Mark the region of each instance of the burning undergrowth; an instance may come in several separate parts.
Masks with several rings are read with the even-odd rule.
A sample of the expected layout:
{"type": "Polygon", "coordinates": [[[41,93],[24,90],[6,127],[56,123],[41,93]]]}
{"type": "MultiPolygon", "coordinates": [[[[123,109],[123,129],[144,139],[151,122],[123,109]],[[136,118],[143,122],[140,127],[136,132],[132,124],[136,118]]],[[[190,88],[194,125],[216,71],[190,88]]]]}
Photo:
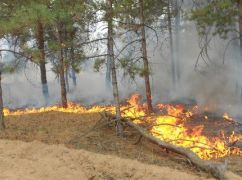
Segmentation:
{"type": "MultiPolygon", "coordinates": [[[[215,159],[231,155],[242,155],[242,152],[238,144],[242,141],[242,133],[237,132],[235,131],[237,126],[236,122],[225,113],[223,117],[211,117],[207,114],[201,113],[201,109],[197,106],[190,107],[188,108],[182,105],[156,104],[155,113],[148,115],[146,109],[146,105],[139,102],[139,95],[135,94],[126,103],[121,106],[122,116],[131,120],[135,123],[147,129],[149,133],[165,142],[191,149],[194,152],[202,159],[215,159]]],[[[89,108],[73,103],[69,103],[67,109],[57,106],[19,110],[11,111],[8,109],[4,109],[5,116],[9,116],[29,114],[50,112],[55,111],[71,113],[93,113],[107,111],[105,112],[115,113],[115,106],[94,106],[89,108]]]]}

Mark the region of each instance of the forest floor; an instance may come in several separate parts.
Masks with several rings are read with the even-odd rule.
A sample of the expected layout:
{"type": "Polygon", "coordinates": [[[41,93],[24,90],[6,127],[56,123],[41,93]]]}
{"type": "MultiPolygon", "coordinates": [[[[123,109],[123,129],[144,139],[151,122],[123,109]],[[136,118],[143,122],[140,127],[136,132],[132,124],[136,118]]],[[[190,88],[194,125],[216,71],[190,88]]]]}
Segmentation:
{"type": "MultiPolygon", "coordinates": [[[[6,131],[0,134],[0,168],[1,174],[0,179],[62,179],[87,179],[161,179],[196,179],[206,179],[213,178],[208,174],[200,171],[190,164],[188,160],[183,157],[164,150],[144,139],[136,143],[139,138],[139,134],[134,130],[128,127],[125,130],[125,138],[116,137],[115,127],[107,125],[99,127],[101,117],[99,113],[85,114],[79,114],[55,112],[48,112],[50,113],[32,114],[6,117],[6,131]],[[32,143],[25,143],[20,141],[30,142],[32,143]]],[[[227,157],[229,170],[240,176],[237,179],[242,179],[242,157],[234,156],[227,157]]],[[[231,179],[236,179],[235,175],[231,174],[231,179]]],[[[221,159],[218,161],[223,161],[226,159],[221,159]]]]}

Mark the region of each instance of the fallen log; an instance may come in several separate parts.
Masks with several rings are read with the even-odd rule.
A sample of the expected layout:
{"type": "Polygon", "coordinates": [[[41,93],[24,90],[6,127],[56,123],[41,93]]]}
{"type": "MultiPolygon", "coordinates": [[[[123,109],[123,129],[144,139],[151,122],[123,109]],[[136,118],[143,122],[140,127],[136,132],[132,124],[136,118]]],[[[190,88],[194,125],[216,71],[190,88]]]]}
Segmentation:
{"type": "Polygon", "coordinates": [[[139,132],[143,137],[156,144],[160,146],[161,147],[173,152],[184,156],[190,160],[190,162],[198,168],[206,172],[210,173],[216,178],[220,180],[222,180],[227,179],[225,175],[226,169],[227,169],[227,165],[225,162],[224,164],[216,162],[205,160],[200,159],[196,154],[189,149],[187,148],[179,147],[161,140],[153,136],[140,126],[127,119],[122,119],[127,125],[133,128],[139,132]]]}
{"type": "Polygon", "coordinates": [[[184,156],[188,158],[192,164],[201,169],[212,174],[215,177],[222,180],[223,179],[225,179],[226,164],[211,162],[213,161],[206,161],[201,159],[194,153],[189,149],[187,148],[179,147],[161,140],[153,136],[145,130],[145,129],[129,120],[125,119],[124,121],[131,127],[137,130],[141,135],[149,140],[154,143],[159,145],[159,146],[168,150],[184,156]]]}

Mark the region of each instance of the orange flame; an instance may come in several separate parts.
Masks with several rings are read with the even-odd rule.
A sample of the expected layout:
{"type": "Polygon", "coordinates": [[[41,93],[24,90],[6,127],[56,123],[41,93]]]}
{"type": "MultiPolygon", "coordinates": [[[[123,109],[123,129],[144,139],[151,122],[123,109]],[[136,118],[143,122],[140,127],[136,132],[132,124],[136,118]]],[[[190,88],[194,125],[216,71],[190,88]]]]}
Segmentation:
{"type": "Polygon", "coordinates": [[[229,121],[233,121],[234,120],[230,117],[229,117],[228,113],[225,112],[223,116],[224,119],[229,121]]]}
{"type": "MultiPolygon", "coordinates": [[[[122,115],[123,117],[132,119],[134,123],[140,124],[141,123],[147,123],[152,126],[149,129],[149,131],[152,135],[162,140],[178,146],[189,148],[201,158],[206,159],[218,158],[233,154],[238,155],[242,155],[242,153],[239,148],[229,146],[228,143],[231,144],[242,140],[242,134],[235,134],[234,132],[229,136],[225,138],[224,132],[221,137],[217,137],[209,138],[202,134],[204,128],[202,125],[194,127],[192,130],[187,128],[184,123],[192,119],[192,115],[198,111],[198,106],[194,106],[190,111],[186,111],[182,105],[170,105],[158,104],[157,106],[158,110],[157,114],[153,114],[148,116],[146,112],[146,106],[139,103],[139,95],[135,94],[128,100],[126,105],[121,106],[122,115]]],[[[38,108],[27,109],[23,110],[11,111],[8,109],[4,109],[5,116],[11,116],[38,113],[49,112],[54,111],[70,113],[91,113],[107,111],[114,114],[115,112],[115,106],[94,106],[89,109],[77,104],[72,103],[68,103],[68,108],[64,108],[57,106],[38,108]]],[[[233,120],[225,113],[223,117],[227,120],[233,120]]],[[[204,119],[209,119],[206,115],[204,119]]]]}

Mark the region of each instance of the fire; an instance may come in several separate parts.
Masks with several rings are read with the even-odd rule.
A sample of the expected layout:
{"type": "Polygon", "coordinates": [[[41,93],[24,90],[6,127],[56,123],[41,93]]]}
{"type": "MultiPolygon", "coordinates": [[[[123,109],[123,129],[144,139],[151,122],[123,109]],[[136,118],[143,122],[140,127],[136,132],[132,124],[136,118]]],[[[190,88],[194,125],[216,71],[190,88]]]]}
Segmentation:
{"type": "Polygon", "coordinates": [[[56,112],[73,113],[90,113],[101,112],[106,110],[110,110],[113,109],[114,111],[114,107],[102,106],[93,106],[93,107],[89,109],[83,106],[73,103],[69,102],[68,104],[68,108],[64,108],[56,105],[54,106],[38,108],[34,108],[21,110],[11,111],[9,109],[5,108],[4,111],[4,115],[7,116],[13,116],[29,114],[42,113],[51,112],[55,111],[56,112]]]}
{"type": "MultiPolygon", "coordinates": [[[[156,107],[156,114],[147,115],[146,106],[145,104],[140,104],[139,101],[140,96],[137,93],[128,100],[126,104],[121,106],[122,116],[125,118],[129,118],[135,123],[148,127],[147,130],[154,136],[162,140],[178,146],[180,146],[191,149],[195,153],[202,159],[212,159],[219,158],[233,154],[238,155],[242,155],[242,151],[237,147],[230,146],[237,142],[242,140],[242,134],[236,134],[232,132],[231,136],[225,137],[224,133],[222,133],[221,137],[207,137],[201,133],[203,133],[204,126],[202,125],[197,126],[190,129],[186,127],[185,123],[192,120],[192,115],[198,111],[198,107],[194,106],[191,110],[187,110],[181,105],[176,105],[158,104],[156,107]]],[[[38,108],[27,109],[23,110],[11,111],[8,109],[4,109],[5,116],[12,116],[28,114],[49,112],[54,111],[70,113],[94,113],[106,111],[115,114],[115,106],[94,106],[90,108],[85,107],[77,104],[72,103],[68,103],[68,108],[64,108],[57,106],[38,108]]],[[[226,112],[223,117],[223,118],[227,120],[232,120],[226,112]]],[[[207,120],[208,118],[207,116],[203,117],[207,120]]]]}
{"type": "Polygon", "coordinates": [[[229,121],[233,121],[234,120],[230,117],[229,117],[228,113],[224,113],[223,117],[224,119],[229,121]]]}

